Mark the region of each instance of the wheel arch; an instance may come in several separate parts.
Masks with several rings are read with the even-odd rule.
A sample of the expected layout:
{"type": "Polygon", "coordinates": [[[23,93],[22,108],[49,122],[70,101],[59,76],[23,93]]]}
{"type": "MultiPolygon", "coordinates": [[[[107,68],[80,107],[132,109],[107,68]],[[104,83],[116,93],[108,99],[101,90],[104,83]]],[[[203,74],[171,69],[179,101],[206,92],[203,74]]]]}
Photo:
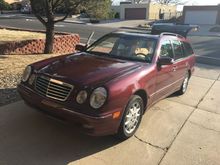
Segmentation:
{"type": "Polygon", "coordinates": [[[143,100],[144,104],[144,109],[145,107],[144,111],[144,113],[147,107],[148,101],[148,96],[147,92],[143,89],[139,89],[135,91],[134,94],[135,95],[136,95],[140,96],[143,100]]]}
{"type": "Polygon", "coordinates": [[[188,69],[189,78],[191,78],[192,73],[190,69],[188,69]]]}

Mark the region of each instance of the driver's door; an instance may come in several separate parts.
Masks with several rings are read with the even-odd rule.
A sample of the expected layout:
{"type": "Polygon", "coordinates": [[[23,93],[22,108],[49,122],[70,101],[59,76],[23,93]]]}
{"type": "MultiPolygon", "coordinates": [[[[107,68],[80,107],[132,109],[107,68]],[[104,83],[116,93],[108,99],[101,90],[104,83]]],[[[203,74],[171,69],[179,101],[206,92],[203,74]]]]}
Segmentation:
{"type": "MultiPolygon", "coordinates": [[[[173,74],[174,68],[173,64],[169,64],[171,65],[164,65],[160,66],[160,65],[157,66],[156,81],[155,88],[154,101],[155,101],[170,94],[172,90],[172,84],[174,80],[174,76],[176,76],[173,74]]],[[[171,42],[170,40],[163,40],[161,43],[160,49],[160,53],[159,56],[162,57],[167,57],[174,58],[174,55],[171,42]]]]}

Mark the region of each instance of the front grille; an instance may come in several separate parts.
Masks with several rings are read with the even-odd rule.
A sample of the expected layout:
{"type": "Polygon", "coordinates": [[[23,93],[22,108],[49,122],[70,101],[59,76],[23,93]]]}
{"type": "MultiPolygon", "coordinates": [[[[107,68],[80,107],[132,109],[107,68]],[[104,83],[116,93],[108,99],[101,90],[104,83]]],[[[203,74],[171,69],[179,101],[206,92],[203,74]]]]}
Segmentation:
{"type": "Polygon", "coordinates": [[[61,101],[65,101],[67,99],[71,92],[73,88],[73,86],[71,85],[57,80],[42,76],[38,76],[36,79],[35,88],[36,90],[39,94],[49,98],[55,99],[61,101]]]}

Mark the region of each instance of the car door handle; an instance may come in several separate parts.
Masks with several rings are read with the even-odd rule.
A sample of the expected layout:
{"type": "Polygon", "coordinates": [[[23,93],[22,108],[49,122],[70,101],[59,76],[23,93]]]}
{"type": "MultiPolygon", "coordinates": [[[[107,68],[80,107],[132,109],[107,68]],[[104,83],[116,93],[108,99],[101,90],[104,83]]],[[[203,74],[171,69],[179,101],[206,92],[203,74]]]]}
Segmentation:
{"type": "Polygon", "coordinates": [[[173,66],[173,71],[175,72],[177,70],[177,66],[173,66]]]}

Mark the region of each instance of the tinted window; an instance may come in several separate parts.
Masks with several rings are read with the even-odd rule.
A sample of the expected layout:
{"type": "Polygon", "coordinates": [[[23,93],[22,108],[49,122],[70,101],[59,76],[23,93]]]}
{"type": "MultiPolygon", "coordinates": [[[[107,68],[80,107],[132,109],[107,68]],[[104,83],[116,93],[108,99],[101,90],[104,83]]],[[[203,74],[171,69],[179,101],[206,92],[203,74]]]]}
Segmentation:
{"type": "Polygon", "coordinates": [[[175,60],[179,59],[184,57],[183,48],[183,46],[181,42],[175,40],[171,43],[173,43],[173,47],[175,56],[175,60]]]}
{"type": "Polygon", "coordinates": [[[186,42],[183,42],[184,48],[184,52],[185,56],[189,56],[193,54],[194,54],[194,52],[190,44],[186,42]]]}
{"type": "Polygon", "coordinates": [[[161,46],[160,56],[163,57],[168,57],[173,58],[174,57],[173,54],[172,46],[170,41],[168,40],[166,41],[164,41],[161,46]]]}

